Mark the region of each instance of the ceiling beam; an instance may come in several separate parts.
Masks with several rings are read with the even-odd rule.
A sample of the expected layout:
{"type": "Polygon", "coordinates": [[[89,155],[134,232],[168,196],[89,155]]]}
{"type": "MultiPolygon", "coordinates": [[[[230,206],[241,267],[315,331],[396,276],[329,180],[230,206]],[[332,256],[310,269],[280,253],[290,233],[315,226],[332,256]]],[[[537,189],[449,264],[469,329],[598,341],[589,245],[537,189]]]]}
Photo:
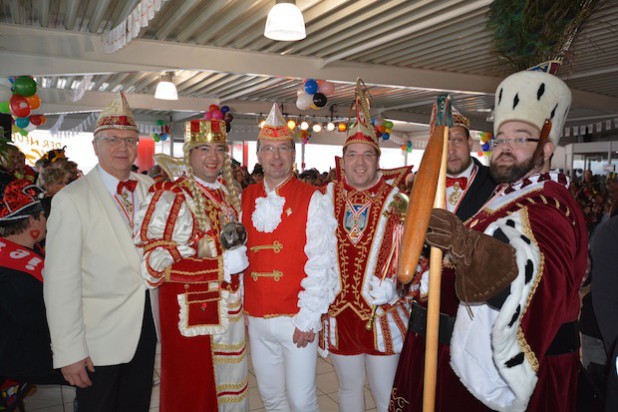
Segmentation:
{"type": "MultiPolygon", "coordinates": [[[[0,41],[2,64],[0,68],[0,76],[21,74],[40,75],[65,75],[114,73],[148,71],[163,71],[177,69],[260,75],[274,77],[327,79],[332,81],[353,84],[359,76],[369,85],[374,85],[440,92],[447,91],[455,93],[492,95],[502,78],[495,77],[340,61],[334,62],[324,67],[322,59],[287,55],[282,55],[150,40],[137,39],[118,52],[111,54],[104,53],[100,36],[86,33],[28,27],[9,24],[0,24],[0,41]],[[165,55],[167,59],[161,59],[160,55],[165,55]]],[[[605,113],[618,105],[618,98],[573,89],[573,106],[591,108],[605,113]]],[[[177,102],[180,111],[186,110],[181,103],[177,102]]]]}

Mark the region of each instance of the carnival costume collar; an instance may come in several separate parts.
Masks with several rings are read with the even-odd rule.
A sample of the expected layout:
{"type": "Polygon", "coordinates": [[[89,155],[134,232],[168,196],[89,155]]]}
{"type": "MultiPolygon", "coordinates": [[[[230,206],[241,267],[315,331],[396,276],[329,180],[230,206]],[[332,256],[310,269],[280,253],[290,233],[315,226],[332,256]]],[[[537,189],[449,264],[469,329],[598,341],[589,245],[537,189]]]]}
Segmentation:
{"type": "Polygon", "coordinates": [[[539,173],[519,180],[513,183],[507,183],[499,185],[496,189],[497,192],[506,195],[521,190],[525,189],[530,186],[533,185],[550,181],[555,182],[568,188],[570,180],[566,175],[555,170],[547,172],[539,173]]]}
{"type": "Polygon", "coordinates": [[[265,178],[262,182],[265,191],[267,195],[266,197],[258,197],[255,201],[256,206],[252,216],[252,222],[257,231],[264,233],[270,233],[274,231],[281,222],[281,218],[283,211],[283,207],[285,203],[285,198],[279,195],[279,190],[296,178],[292,174],[290,177],[272,189],[267,184],[265,178]]]}

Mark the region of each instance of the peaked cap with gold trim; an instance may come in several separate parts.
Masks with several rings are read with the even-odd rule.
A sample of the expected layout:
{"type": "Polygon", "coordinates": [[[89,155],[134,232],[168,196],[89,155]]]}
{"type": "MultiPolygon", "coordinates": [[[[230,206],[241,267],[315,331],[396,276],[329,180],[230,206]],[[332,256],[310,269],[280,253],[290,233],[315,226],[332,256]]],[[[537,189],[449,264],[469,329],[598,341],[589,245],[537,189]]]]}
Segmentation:
{"type": "Polygon", "coordinates": [[[366,94],[366,87],[363,82],[359,77],[357,80],[354,106],[355,104],[356,119],[355,123],[349,128],[346,141],[343,146],[343,148],[353,143],[363,143],[371,146],[381,153],[376,134],[372,124],[371,125],[370,105],[368,97],[366,94]]]}
{"type": "Polygon", "coordinates": [[[287,122],[283,116],[276,102],[274,103],[264,125],[261,129],[258,135],[258,139],[274,141],[280,141],[293,140],[293,134],[291,129],[287,126],[287,122]]]}
{"type": "Polygon", "coordinates": [[[102,130],[111,129],[131,130],[137,132],[138,132],[138,128],[134,116],[123,92],[119,92],[115,97],[101,112],[97,120],[94,131],[95,134],[102,130]]]}
{"type": "Polygon", "coordinates": [[[211,120],[201,119],[192,120],[185,123],[185,141],[183,149],[186,153],[193,148],[206,143],[220,143],[227,144],[226,124],[224,120],[219,120],[213,119],[211,120]]]}
{"type": "Polygon", "coordinates": [[[453,126],[451,127],[461,127],[465,128],[469,130],[470,128],[470,123],[469,119],[464,116],[453,106],[451,106],[452,112],[452,116],[453,126]]]}

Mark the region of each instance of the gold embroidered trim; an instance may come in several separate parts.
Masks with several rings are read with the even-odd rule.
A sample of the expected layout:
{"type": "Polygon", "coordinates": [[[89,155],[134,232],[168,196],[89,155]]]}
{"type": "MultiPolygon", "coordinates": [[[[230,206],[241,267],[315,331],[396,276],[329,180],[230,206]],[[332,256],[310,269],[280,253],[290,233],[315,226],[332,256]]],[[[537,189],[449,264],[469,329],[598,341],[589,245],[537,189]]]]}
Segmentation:
{"type": "Polygon", "coordinates": [[[275,270],[271,272],[251,272],[250,276],[252,277],[254,281],[258,281],[258,277],[270,277],[274,278],[274,281],[278,281],[284,276],[283,272],[276,270],[275,270]]]}
{"type": "Polygon", "coordinates": [[[259,245],[251,247],[250,250],[253,252],[257,252],[261,250],[264,250],[271,249],[276,253],[280,253],[280,252],[283,248],[283,244],[277,240],[275,240],[272,245],[259,245]]]}

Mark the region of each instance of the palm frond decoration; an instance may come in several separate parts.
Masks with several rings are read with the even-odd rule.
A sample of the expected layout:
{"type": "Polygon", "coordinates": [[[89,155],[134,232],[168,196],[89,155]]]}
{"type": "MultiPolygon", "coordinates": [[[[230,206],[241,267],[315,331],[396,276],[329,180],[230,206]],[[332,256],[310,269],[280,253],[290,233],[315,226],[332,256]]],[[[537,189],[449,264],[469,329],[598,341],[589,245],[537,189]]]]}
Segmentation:
{"type": "Polygon", "coordinates": [[[510,70],[520,71],[545,61],[552,60],[563,60],[565,65],[569,65],[572,61],[573,56],[569,49],[581,26],[603,0],[495,0],[489,7],[487,28],[494,33],[493,48],[495,53],[508,64],[510,70]]]}

